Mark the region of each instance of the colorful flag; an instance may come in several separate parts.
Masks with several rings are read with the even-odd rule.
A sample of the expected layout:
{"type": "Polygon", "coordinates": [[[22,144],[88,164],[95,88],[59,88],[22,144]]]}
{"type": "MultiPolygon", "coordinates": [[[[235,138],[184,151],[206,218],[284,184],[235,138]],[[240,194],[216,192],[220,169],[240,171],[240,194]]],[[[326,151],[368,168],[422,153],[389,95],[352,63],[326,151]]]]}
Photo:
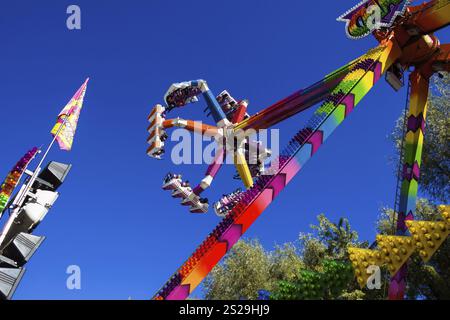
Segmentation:
{"type": "Polygon", "coordinates": [[[50,133],[54,136],[57,135],[56,139],[59,145],[62,150],[70,151],[72,147],[74,137],[76,130],[79,117],[82,108],[84,96],[86,91],[87,85],[89,77],[78,90],[69,102],[63,109],[58,116],[57,122],[50,133]]]}

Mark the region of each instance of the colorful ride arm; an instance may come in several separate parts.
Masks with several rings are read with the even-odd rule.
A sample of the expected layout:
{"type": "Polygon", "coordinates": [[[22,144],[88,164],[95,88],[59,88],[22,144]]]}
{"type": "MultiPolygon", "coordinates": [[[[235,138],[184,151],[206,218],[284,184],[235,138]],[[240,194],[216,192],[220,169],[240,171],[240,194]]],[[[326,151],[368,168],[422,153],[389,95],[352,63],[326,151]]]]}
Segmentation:
{"type": "MultiPolygon", "coordinates": [[[[176,107],[180,107],[190,102],[198,101],[197,96],[203,94],[208,104],[208,108],[213,116],[218,122],[219,126],[228,126],[231,124],[224,112],[226,111],[232,122],[243,120],[246,115],[247,101],[243,100],[239,102],[236,101],[224,90],[216,99],[208,88],[204,80],[195,81],[173,84],[169,89],[165,96],[165,100],[168,106],[167,109],[161,105],[156,105],[148,117],[150,124],[147,130],[150,134],[147,141],[150,145],[147,151],[148,155],[155,158],[160,159],[165,152],[164,145],[167,135],[166,130],[173,127],[178,127],[186,129],[192,132],[214,137],[218,141],[223,141],[225,133],[229,134],[233,132],[232,129],[216,127],[199,122],[177,118],[175,119],[165,119],[166,112],[176,107]]],[[[200,193],[210,186],[215,176],[222,165],[225,152],[224,148],[219,148],[218,154],[208,169],[205,176],[199,184],[193,190],[187,182],[183,182],[180,175],[169,174],[166,178],[164,183],[163,188],[173,190],[172,195],[176,197],[182,197],[182,205],[191,205],[190,212],[206,212],[208,208],[207,199],[199,197],[200,193]]],[[[236,155],[236,165],[243,178],[244,183],[248,188],[254,182],[245,158],[245,151],[240,144],[235,153],[236,155]]]]}
{"type": "MultiPolygon", "coordinates": [[[[429,80],[425,78],[416,70],[410,76],[411,92],[410,96],[409,113],[407,119],[407,128],[405,137],[404,158],[401,178],[402,180],[400,192],[399,208],[397,214],[397,235],[405,235],[407,231],[406,221],[414,219],[414,215],[416,208],[416,201],[423,143],[423,132],[425,125],[429,80]]],[[[403,299],[406,287],[406,277],[407,267],[405,263],[400,270],[392,277],[389,289],[389,299],[394,300],[399,299],[403,299]]]]}
{"type": "Polygon", "coordinates": [[[298,90],[298,91],[255,114],[237,124],[234,128],[243,130],[252,129],[266,129],[324,100],[327,96],[339,83],[347,73],[348,73],[355,61],[353,61],[345,66],[331,73],[320,81],[305,89],[298,90]]]}
{"type": "Polygon", "coordinates": [[[420,4],[422,5],[408,7],[407,11],[411,16],[405,24],[413,26],[418,34],[429,34],[437,31],[449,25],[450,23],[450,2],[447,0],[434,0],[426,3],[420,4]]]}
{"type": "Polygon", "coordinates": [[[200,122],[178,118],[165,120],[166,108],[159,104],[154,107],[149,116],[148,120],[150,123],[147,130],[150,134],[146,142],[150,145],[147,150],[147,154],[152,157],[159,159],[161,158],[165,151],[164,147],[164,143],[167,138],[166,130],[173,127],[177,127],[184,128],[192,132],[212,137],[219,138],[223,136],[223,130],[211,125],[204,124],[200,122]]]}
{"type": "Polygon", "coordinates": [[[246,188],[249,188],[253,186],[253,178],[250,171],[249,166],[246,160],[244,147],[245,141],[241,141],[243,142],[239,145],[238,145],[236,150],[234,153],[234,164],[243,183],[246,188]]]}
{"type": "Polygon", "coordinates": [[[210,186],[213,180],[217,174],[223,163],[225,154],[225,153],[222,147],[221,149],[217,150],[217,152],[213,161],[208,167],[205,176],[199,184],[194,188],[193,192],[198,195],[201,193],[210,186]]]}
{"type": "MultiPolygon", "coordinates": [[[[268,128],[300,112],[325,99],[328,94],[335,88],[351,68],[355,61],[352,61],[347,65],[326,76],[324,79],[309,87],[298,91],[271,106],[240,122],[233,120],[233,123],[238,122],[234,127],[235,132],[239,132],[251,129],[256,130],[268,128]]],[[[239,146],[234,155],[234,162],[239,175],[246,188],[253,186],[253,180],[251,172],[245,158],[243,147],[239,146]]],[[[241,113],[237,112],[237,116],[235,120],[239,120],[244,111],[240,110],[241,113]]]]}
{"type": "Polygon", "coordinates": [[[204,80],[194,80],[196,81],[191,81],[173,84],[169,89],[164,98],[167,104],[169,112],[172,108],[184,106],[188,103],[198,101],[197,96],[201,94],[204,98],[211,113],[218,127],[223,127],[230,124],[220,105],[204,80]]]}
{"type": "Polygon", "coordinates": [[[161,290],[155,295],[153,299],[186,299],[210,271],[231,248],[295,175],[316,152],[321,145],[354,108],[385,72],[400,55],[401,51],[395,42],[389,41],[361,56],[348,73],[336,87],[322,106],[318,109],[306,128],[301,130],[291,141],[279,158],[273,175],[263,175],[258,178],[253,187],[242,193],[239,198],[240,200],[193,254],[171,278],[161,290]]]}
{"type": "MultiPolygon", "coordinates": [[[[401,181],[401,186],[397,211],[397,219],[396,234],[400,236],[405,236],[407,231],[407,222],[414,219],[418,189],[426,120],[428,95],[429,91],[429,79],[433,73],[443,69],[449,71],[449,57],[450,45],[445,45],[440,47],[439,51],[434,58],[411,73],[409,79],[410,84],[409,105],[404,142],[402,170],[400,177],[401,181]]],[[[407,265],[405,262],[391,280],[389,291],[389,299],[394,300],[402,300],[405,294],[406,286],[407,265]]]]}

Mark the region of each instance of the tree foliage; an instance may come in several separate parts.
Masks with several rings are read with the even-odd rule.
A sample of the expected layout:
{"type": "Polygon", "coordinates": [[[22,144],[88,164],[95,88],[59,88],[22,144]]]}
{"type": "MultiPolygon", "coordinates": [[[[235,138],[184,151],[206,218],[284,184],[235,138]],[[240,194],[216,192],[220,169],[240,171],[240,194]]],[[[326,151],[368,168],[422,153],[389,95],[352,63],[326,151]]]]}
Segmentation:
{"type": "Polygon", "coordinates": [[[322,271],[301,270],[298,274],[297,279],[293,281],[280,281],[275,291],[271,294],[270,298],[274,300],[280,300],[329,299],[337,298],[341,296],[354,276],[351,264],[348,262],[333,261],[325,260],[322,265],[322,271]]]}
{"type": "Polygon", "coordinates": [[[230,251],[223,261],[214,268],[205,281],[204,289],[206,299],[257,299],[259,290],[266,290],[273,293],[273,297],[280,299],[346,299],[350,297],[360,297],[365,295],[359,289],[351,274],[346,248],[349,244],[363,246],[367,246],[367,243],[359,243],[357,233],[353,231],[347,219],[340,219],[337,223],[333,223],[322,214],[318,217],[318,225],[311,225],[312,233],[301,233],[298,240],[294,243],[288,243],[281,246],[276,246],[273,251],[266,251],[258,240],[240,240],[230,251]]]}
{"type": "Polygon", "coordinates": [[[237,300],[243,297],[254,300],[257,296],[257,291],[263,289],[270,291],[272,288],[272,281],[270,271],[270,258],[267,253],[258,240],[241,241],[241,240],[230,250],[223,262],[215,266],[211,273],[205,280],[204,286],[206,290],[205,298],[217,300],[224,299],[230,299],[237,300]]]}
{"type": "Polygon", "coordinates": [[[279,280],[290,281],[296,278],[297,272],[303,265],[294,245],[288,242],[282,246],[278,246],[271,252],[266,251],[257,239],[249,240],[242,239],[229,252],[222,263],[216,265],[209,275],[205,280],[204,286],[206,299],[212,299],[216,300],[225,299],[257,299],[259,290],[273,291],[279,280]]]}

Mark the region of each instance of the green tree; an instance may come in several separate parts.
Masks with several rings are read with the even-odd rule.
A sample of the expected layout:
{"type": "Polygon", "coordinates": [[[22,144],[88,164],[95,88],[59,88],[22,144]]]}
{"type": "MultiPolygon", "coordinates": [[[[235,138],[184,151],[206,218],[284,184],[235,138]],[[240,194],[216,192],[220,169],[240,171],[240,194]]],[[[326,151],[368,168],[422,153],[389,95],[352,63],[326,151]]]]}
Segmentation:
{"type": "Polygon", "coordinates": [[[343,293],[349,294],[346,290],[354,277],[351,264],[347,262],[324,260],[321,266],[322,271],[301,270],[298,274],[297,279],[293,281],[280,281],[277,288],[275,290],[271,295],[271,299],[278,300],[329,299],[333,299],[340,298],[343,293]]]}
{"type": "Polygon", "coordinates": [[[281,246],[276,246],[273,251],[266,251],[257,239],[250,240],[242,239],[233,247],[221,263],[216,265],[205,280],[204,285],[205,298],[217,300],[224,299],[256,299],[258,296],[258,290],[264,290],[271,291],[277,286],[277,282],[282,280],[291,281],[295,279],[297,275],[297,271],[303,266],[302,262],[296,251],[296,247],[291,243],[287,243],[281,246]]]}
{"type": "Polygon", "coordinates": [[[270,258],[258,240],[239,240],[230,251],[221,264],[216,265],[205,280],[204,284],[205,292],[205,298],[215,300],[228,299],[232,299],[236,300],[241,298],[256,299],[258,290],[263,289],[271,291],[273,283],[270,273],[270,258]]]}
{"type": "Polygon", "coordinates": [[[206,299],[256,299],[259,290],[266,290],[274,293],[280,299],[338,299],[359,298],[367,295],[360,291],[353,277],[348,277],[349,271],[349,262],[346,249],[348,245],[367,246],[367,243],[359,243],[357,239],[358,235],[351,227],[347,219],[340,219],[335,225],[321,213],[318,217],[318,225],[311,225],[312,233],[301,233],[298,240],[294,243],[287,243],[281,246],[276,246],[273,251],[266,251],[257,240],[240,240],[230,251],[221,263],[214,268],[206,279],[204,287],[206,299]]]}
{"type": "Polygon", "coordinates": [[[298,253],[298,248],[292,243],[286,243],[284,244],[275,246],[275,250],[269,253],[270,268],[270,272],[273,282],[272,289],[277,286],[277,281],[293,281],[297,279],[298,275],[298,270],[304,267],[304,263],[298,253]]]}
{"type": "Polygon", "coordinates": [[[355,244],[358,238],[358,235],[356,231],[352,231],[348,219],[344,218],[340,218],[337,224],[333,223],[322,214],[318,216],[319,225],[311,225],[311,228],[317,232],[317,237],[320,242],[322,242],[326,249],[326,255],[335,259],[341,259],[347,257],[347,246],[350,244],[355,244]]]}
{"type": "MultiPolygon", "coordinates": [[[[358,241],[358,233],[351,228],[349,221],[345,218],[340,219],[335,224],[322,214],[317,217],[318,221],[317,225],[311,225],[312,233],[301,233],[299,237],[299,253],[304,264],[304,267],[299,272],[298,280],[288,284],[282,283],[281,291],[283,291],[295,299],[306,299],[310,298],[317,299],[381,299],[385,297],[385,290],[361,290],[349,269],[350,263],[347,250],[348,246],[368,247],[368,242],[362,242],[358,241]],[[312,284],[321,286],[319,295],[313,296],[318,293],[307,289],[307,291],[312,293],[309,297],[305,295],[305,287],[310,289],[312,284]]],[[[277,294],[276,290],[274,298],[285,298],[277,294]]]]}

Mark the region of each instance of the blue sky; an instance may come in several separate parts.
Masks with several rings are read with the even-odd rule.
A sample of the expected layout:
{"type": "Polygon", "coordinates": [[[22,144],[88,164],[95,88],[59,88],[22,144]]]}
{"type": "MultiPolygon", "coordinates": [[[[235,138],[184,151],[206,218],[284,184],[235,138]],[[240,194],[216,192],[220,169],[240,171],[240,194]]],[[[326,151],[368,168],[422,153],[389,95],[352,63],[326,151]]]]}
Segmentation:
{"type": "MultiPolygon", "coordinates": [[[[186,1],[61,1],[19,1],[0,3],[0,87],[2,122],[2,153],[0,167],[4,175],[21,155],[30,148],[48,143],[56,115],[88,75],[91,77],[72,152],[67,153],[54,149],[49,159],[73,163],[73,168],[61,190],[61,196],[47,217],[34,233],[48,237],[28,265],[26,274],[15,295],[17,299],[149,299],[205,237],[219,220],[212,212],[205,215],[192,215],[160,188],[164,174],[169,171],[183,174],[192,182],[199,180],[206,169],[206,165],[174,166],[169,159],[158,161],[146,156],[146,117],[155,103],[160,102],[170,83],[200,78],[205,79],[216,94],[225,89],[238,98],[248,98],[252,114],[298,89],[310,85],[377,44],[371,37],[356,42],[346,38],[343,24],[335,19],[358,1],[276,1],[272,0],[186,1]],[[80,5],[82,15],[82,29],[71,31],[66,28],[66,7],[71,4],[80,5]],[[66,290],[66,268],[70,265],[79,265],[82,273],[82,290],[66,290]]],[[[324,213],[333,220],[346,216],[363,239],[373,241],[375,234],[375,223],[381,206],[393,204],[395,189],[394,168],[388,161],[394,150],[387,137],[405,104],[405,89],[396,94],[383,80],[375,88],[245,235],[259,238],[266,248],[297,239],[299,233],[308,231],[317,214],[324,213]]],[[[211,201],[239,185],[230,178],[231,168],[225,168],[207,194],[211,201]]],[[[286,141],[296,132],[307,116],[298,115],[280,126],[281,141],[286,141]]],[[[204,120],[203,103],[190,105],[178,114],[194,119],[204,120]]],[[[447,31],[440,34],[442,42],[450,38],[447,31]]]]}

